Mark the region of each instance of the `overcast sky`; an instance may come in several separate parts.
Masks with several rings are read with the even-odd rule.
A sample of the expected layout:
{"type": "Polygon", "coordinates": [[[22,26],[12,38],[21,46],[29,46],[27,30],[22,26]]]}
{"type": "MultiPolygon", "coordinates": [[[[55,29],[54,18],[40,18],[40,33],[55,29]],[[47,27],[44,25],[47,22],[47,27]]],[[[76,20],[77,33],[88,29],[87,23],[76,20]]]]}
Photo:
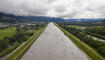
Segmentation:
{"type": "Polygon", "coordinates": [[[104,18],[105,16],[105,0],[0,0],[0,12],[2,12],[16,15],[25,16],[30,16],[28,15],[35,16],[47,16],[54,17],[69,18],[104,18]]]}

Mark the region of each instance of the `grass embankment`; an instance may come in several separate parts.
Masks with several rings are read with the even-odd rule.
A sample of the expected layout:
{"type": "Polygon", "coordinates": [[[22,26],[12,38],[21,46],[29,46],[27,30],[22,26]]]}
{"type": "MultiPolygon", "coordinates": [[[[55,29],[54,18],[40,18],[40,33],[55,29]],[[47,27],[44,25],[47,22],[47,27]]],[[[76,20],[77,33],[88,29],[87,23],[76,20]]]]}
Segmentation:
{"type": "Polygon", "coordinates": [[[32,44],[40,35],[43,31],[44,31],[45,27],[44,28],[40,30],[35,34],[34,35],[31,39],[30,37],[30,40],[26,42],[23,46],[10,56],[7,60],[19,60],[24,54],[32,44]]]}
{"type": "Polygon", "coordinates": [[[74,36],[62,28],[56,24],[57,27],[63,31],[66,36],[68,36],[68,39],[69,37],[76,46],[77,44],[77,48],[78,47],[84,51],[92,60],[103,60],[102,56],[101,58],[100,55],[96,54],[96,52],[92,49],[91,48],[91,47],[86,44],[78,39],[78,38],[74,36]]]}
{"type": "Polygon", "coordinates": [[[14,35],[15,33],[16,27],[10,27],[7,29],[0,30],[0,40],[1,40],[5,37],[10,37],[14,35]]]}

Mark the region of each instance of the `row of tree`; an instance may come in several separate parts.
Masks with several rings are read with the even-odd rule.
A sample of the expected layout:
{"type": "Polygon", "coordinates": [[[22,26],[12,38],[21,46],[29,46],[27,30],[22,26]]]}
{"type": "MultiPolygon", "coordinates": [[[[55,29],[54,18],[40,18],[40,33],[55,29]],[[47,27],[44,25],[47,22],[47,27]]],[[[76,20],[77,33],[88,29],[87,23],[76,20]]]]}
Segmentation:
{"type": "Polygon", "coordinates": [[[105,27],[89,27],[84,31],[88,34],[102,39],[105,39],[105,27]]]}
{"type": "Polygon", "coordinates": [[[60,24],[60,26],[72,34],[78,38],[82,41],[94,48],[99,52],[101,52],[99,53],[105,56],[105,42],[101,42],[97,40],[95,40],[91,37],[87,36],[87,34],[81,30],[74,27],[67,27],[66,25],[60,24]]]}

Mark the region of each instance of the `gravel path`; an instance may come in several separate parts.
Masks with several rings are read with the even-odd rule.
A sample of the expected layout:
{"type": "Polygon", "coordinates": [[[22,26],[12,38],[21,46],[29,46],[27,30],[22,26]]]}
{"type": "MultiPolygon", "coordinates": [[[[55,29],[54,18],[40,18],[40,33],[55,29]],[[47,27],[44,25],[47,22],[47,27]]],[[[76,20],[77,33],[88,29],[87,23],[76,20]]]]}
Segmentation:
{"type": "Polygon", "coordinates": [[[80,51],[80,49],[75,46],[70,39],[63,34],[63,32],[52,23],[48,23],[50,24],[48,26],[45,30],[36,41],[24,55],[21,59],[22,60],[89,60],[87,56],[84,52],[80,51]]]}

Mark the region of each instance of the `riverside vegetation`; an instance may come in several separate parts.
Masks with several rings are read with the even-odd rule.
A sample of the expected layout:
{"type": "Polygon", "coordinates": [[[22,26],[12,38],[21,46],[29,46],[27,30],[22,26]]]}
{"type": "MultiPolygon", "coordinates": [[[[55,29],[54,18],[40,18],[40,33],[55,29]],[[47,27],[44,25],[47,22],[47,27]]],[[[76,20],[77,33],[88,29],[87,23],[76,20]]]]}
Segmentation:
{"type": "MultiPolygon", "coordinates": [[[[85,43],[92,47],[97,51],[98,51],[98,53],[105,57],[105,42],[100,42],[102,41],[95,40],[91,37],[87,36],[87,34],[95,36],[99,38],[100,38],[104,39],[105,37],[105,27],[101,26],[101,27],[94,26],[96,27],[89,27],[84,30],[79,29],[75,27],[68,27],[68,24],[64,23],[63,25],[63,23],[59,23],[59,26],[66,30],[70,33],[77,37],[78,38],[85,43]]],[[[83,25],[82,24],[82,26],[83,26],[83,25]]]]}

